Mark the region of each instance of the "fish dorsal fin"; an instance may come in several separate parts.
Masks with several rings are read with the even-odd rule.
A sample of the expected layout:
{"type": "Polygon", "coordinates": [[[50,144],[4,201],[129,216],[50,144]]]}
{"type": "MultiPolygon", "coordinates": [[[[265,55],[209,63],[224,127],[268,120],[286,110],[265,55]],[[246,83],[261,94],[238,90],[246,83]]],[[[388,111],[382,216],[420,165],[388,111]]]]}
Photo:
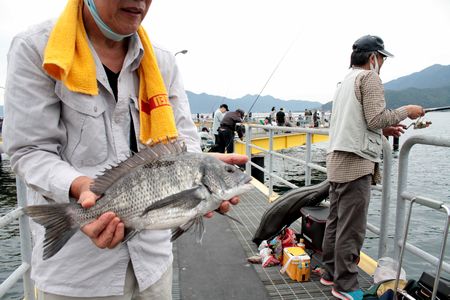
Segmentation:
{"type": "Polygon", "coordinates": [[[102,174],[95,179],[90,188],[92,192],[100,196],[104,194],[114,183],[128,174],[133,170],[139,167],[153,162],[167,155],[179,154],[187,151],[186,145],[183,143],[176,140],[170,141],[169,139],[166,143],[160,143],[151,145],[116,165],[104,170],[102,174]]]}

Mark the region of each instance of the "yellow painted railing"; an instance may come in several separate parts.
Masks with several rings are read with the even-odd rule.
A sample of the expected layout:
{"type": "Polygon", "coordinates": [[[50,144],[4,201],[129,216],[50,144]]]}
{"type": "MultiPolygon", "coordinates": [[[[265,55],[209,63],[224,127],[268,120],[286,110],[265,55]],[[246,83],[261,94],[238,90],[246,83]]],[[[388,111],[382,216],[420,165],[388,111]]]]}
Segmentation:
{"type": "MultiPolygon", "coordinates": [[[[284,134],[274,135],[273,140],[273,150],[275,151],[295,147],[301,146],[306,144],[306,133],[294,133],[290,134],[284,134]]],[[[269,136],[262,136],[252,138],[251,143],[255,145],[264,149],[269,150],[269,145],[270,141],[269,136]]],[[[312,143],[316,143],[321,142],[328,141],[328,135],[312,134],[312,143]]],[[[245,148],[245,144],[235,143],[234,153],[246,154],[245,148]]],[[[257,154],[262,152],[261,150],[252,147],[251,154],[257,154]]]]}

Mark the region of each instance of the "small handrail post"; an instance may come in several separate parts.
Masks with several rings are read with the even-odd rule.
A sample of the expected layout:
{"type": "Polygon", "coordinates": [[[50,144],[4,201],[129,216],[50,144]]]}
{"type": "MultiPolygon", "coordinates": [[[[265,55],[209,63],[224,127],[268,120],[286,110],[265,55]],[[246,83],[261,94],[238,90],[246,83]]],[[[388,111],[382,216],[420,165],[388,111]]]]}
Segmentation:
{"type": "Polygon", "coordinates": [[[388,139],[383,136],[383,168],[382,191],[381,198],[380,221],[380,234],[379,232],[380,240],[378,246],[378,258],[386,256],[387,248],[389,216],[390,212],[389,205],[391,197],[391,183],[392,161],[393,157],[392,153],[392,149],[388,140],[388,139]]]}
{"type": "MultiPolygon", "coordinates": [[[[32,249],[30,229],[28,217],[25,215],[21,215],[19,218],[19,225],[21,244],[21,252],[22,262],[24,262],[31,266],[31,257],[32,249]]],[[[34,283],[30,276],[31,272],[30,267],[23,275],[24,298],[28,300],[35,300],[34,283]]],[[[27,205],[26,198],[26,185],[17,175],[16,179],[17,199],[19,207],[24,207],[27,205]]]]}
{"type": "Polygon", "coordinates": [[[247,173],[250,177],[251,175],[251,151],[252,133],[252,128],[247,124],[245,124],[245,139],[246,151],[246,155],[248,158],[248,160],[245,167],[246,175],[247,173]]]}
{"type": "Polygon", "coordinates": [[[412,211],[413,205],[416,200],[417,199],[413,198],[410,203],[408,214],[406,218],[406,224],[404,227],[403,238],[398,261],[395,284],[394,289],[394,295],[393,299],[397,299],[397,291],[401,272],[401,268],[404,256],[409,228],[412,211]]]}
{"type": "Polygon", "coordinates": [[[311,168],[309,165],[311,162],[311,156],[312,134],[308,132],[306,135],[306,145],[305,164],[305,186],[307,186],[311,185],[311,168]]]}
{"type": "Polygon", "coordinates": [[[273,179],[272,175],[273,171],[273,141],[274,131],[271,127],[269,130],[269,173],[269,198],[272,197],[273,193],[273,179]]]}
{"type": "Polygon", "coordinates": [[[436,276],[434,283],[433,289],[432,300],[436,299],[440,277],[442,270],[443,261],[444,261],[446,245],[448,237],[450,220],[450,210],[448,206],[442,205],[441,208],[446,211],[447,217],[447,218],[443,235],[444,236],[441,247],[440,254],[440,258],[439,263],[437,267],[436,276]]]}

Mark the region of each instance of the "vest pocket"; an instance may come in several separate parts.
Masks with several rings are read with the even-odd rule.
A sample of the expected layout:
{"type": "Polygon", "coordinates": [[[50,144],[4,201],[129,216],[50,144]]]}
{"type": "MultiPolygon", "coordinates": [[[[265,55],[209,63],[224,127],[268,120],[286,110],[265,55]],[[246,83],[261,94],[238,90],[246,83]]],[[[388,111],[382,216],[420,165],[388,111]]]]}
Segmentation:
{"type": "Polygon", "coordinates": [[[364,134],[363,148],[362,146],[361,152],[374,158],[378,158],[381,154],[382,150],[382,139],[381,134],[371,131],[366,131],[364,134]]]}

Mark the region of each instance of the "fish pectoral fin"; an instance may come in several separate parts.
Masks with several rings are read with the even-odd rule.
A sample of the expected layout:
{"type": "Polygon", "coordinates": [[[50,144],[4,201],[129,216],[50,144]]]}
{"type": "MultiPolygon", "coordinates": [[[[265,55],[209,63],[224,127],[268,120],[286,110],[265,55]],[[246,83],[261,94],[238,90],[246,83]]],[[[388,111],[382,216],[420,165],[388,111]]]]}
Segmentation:
{"type": "Polygon", "coordinates": [[[139,231],[138,230],[125,228],[125,232],[124,241],[123,239],[122,244],[126,243],[127,242],[133,238],[139,231]]]}
{"type": "Polygon", "coordinates": [[[186,199],[190,199],[193,207],[197,206],[201,201],[205,199],[205,194],[200,191],[205,188],[199,185],[193,188],[186,190],[180,192],[167,197],[158,201],[157,201],[149,206],[142,212],[141,217],[145,216],[149,211],[166,207],[166,206],[173,205],[178,203],[186,205],[186,199]]]}
{"type": "Polygon", "coordinates": [[[180,226],[175,229],[172,230],[171,242],[175,241],[178,238],[184,233],[186,232],[195,225],[194,229],[197,233],[196,242],[201,242],[203,235],[205,231],[204,227],[203,216],[198,216],[200,217],[195,218],[180,226]]]}

